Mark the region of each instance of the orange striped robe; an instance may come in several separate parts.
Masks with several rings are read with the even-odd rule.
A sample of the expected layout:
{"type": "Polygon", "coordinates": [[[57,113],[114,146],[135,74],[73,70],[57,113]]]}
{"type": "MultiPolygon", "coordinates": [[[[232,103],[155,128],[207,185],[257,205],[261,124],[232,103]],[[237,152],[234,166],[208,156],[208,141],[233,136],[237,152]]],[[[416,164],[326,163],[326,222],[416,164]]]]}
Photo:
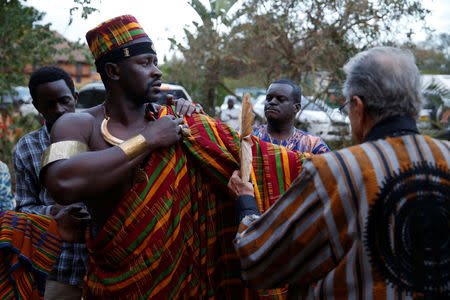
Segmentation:
{"type": "MultiPolygon", "coordinates": [[[[409,183],[408,188],[414,188],[415,181],[426,179],[428,184],[436,184],[437,190],[450,188],[449,170],[450,160],[450,142],[436,140],[424,135],[408,135],[400,137],[384,139],[313,157],[305,162],[302,172],[285,194],[261,217],[247,216],[241,222],[235,242],[235,247],[241,260],[242,276],[252,287],[269,288],[290,284],[288,298],[312,299],[403,299],[412,296],[394,284],[389,283],[373,263],[374,256],[370,254],[371,249],[367,234],[368,215],[377,199],[387,186],[395,182],[400,182],[399,189],[409,183]],[[420,168],[433,171],[423,173],[420,168]]],[[[440,198],[448,208],[450,194],[436,192],[435,199],[440,198]]],[[[442,285],[442,292],[448,296],[450,282],[442,285]]],[[[375,224],[374,231],[384,229],[383,224],[375,224]]],[[[447,261],[450,253],[445,253],[447,261]]]]}

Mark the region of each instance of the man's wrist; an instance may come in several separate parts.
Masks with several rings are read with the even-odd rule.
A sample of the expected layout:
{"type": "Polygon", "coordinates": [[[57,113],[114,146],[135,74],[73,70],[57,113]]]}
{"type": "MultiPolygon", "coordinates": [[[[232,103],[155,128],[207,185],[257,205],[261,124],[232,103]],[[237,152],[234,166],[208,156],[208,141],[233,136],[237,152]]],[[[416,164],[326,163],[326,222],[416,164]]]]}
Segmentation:
{"type": "Polygon", "coordinates": [[[64,207],[62,205],[56,204],[54,206],[53,204],[50,208],[50,213],[53,217],[54,216],[64,207]]]}
{"type": "Polygon", "coordinates": [[[253,195],[246,194],[242,194],[237,198],[236,203],[236,213],[239,222],[247,215],[255,215],[259,216],[261,214],[260,213],[256,200],[253,195]]]}
{"type": "Polygon", "coordinates": [[[249,185],[246,184],[241,186],[239,191],[238,192],[238,197],[243,196],[250,196],[254,197],[254,190],[253,186],[249,185]]]}
{"type": "Polygon", "coordinates": [[[119,145],[118,146],[124,153],[129,161],[130,160],[131,160],[143,153],[145,152],[148,147],[148,143],[146,139],[142,134],[139,134],[125,141],[119,145]]]}

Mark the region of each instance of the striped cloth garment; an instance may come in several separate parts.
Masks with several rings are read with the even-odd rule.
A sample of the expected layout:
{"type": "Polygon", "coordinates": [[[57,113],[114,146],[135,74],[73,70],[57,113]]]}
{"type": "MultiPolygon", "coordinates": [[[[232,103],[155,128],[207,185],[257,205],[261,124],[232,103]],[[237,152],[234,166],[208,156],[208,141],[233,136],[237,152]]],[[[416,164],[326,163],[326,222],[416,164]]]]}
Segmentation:
{"type": "MultiPolygon", "coordinates": [[[[235,131],[221,122],[202,115],[195,114],[185,119],[193,136],[184,139],[182,143],[153,153],[144,167],[150,181],[136,184],[123,198],[110,218],[94,239],[88,238],[87,243],[91,255],[85,289],[87,299],[216,299],[231,299],[256,298],[257,292],[244,289],[241,280],[239,262],[232,244],[237,228],[234,204],[227,192],[226,184],[233,171],[238,168],[239,138],[235,131]]],[[[299,173],[304,155],[297,152],[290,152],[283,148],[254,139],[252,181],[258,185],[257,196],[261,210],[265,211],[289,186],[299,173]]],[[[163,107],[158,115],[173,114],[173,108],[163,107]]],[[[267,294],[276,294],[277,291],[271,291],[267,294]]]]}
{"type": "Polygon", "coordinates": [[[43,299],[45,285],[45,281],[53,266],[61,250],[61,245],[56,222],[49,216],[45,216],[7,211],[2,211],[0,217],[0,299],[43,299]]]}
{"type": "Polygon", "coordinates": [[[289,298],[302,299],[401,299],[432,295],[448,299],[449,293],[448,209],[450,198],[450,143],[421,135],[407,135],[399,137],[382,139],[313,157],[304,163],[302,172],[285,194],[261,217],[247,216],[242,220],[235,242],[235,247],[241,260],[243,278],[253,287],[274,288],[289,282],[289,298]],[[414,255],[421,252],[415,247],[420,231],[420,224],[434,223],[438,225],[427,231],[422,238],[425,242],[436,240],[441,248],[436,257],[428,253],[426,247],[418,261],[414,255]],[[438,220],[429,220],[434,214],[438,220]],[[420,288],[421,280],[425,284],[420,288]]]}

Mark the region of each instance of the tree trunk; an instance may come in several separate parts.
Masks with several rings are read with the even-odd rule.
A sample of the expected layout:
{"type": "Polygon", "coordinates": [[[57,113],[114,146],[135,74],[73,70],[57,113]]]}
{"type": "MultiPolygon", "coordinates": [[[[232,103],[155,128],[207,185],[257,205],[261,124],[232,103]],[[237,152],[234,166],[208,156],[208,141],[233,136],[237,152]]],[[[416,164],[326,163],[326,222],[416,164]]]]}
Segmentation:
{"type": "Polygon", "coordinates": [[[207,113],[211,115],[215,115],[215,111],[214,106],[215,108],[216,92],[216,86],[211,84],[211,85],[208,86],[207,91],[207,97],[204,109],[205,109],[207,113]]]}

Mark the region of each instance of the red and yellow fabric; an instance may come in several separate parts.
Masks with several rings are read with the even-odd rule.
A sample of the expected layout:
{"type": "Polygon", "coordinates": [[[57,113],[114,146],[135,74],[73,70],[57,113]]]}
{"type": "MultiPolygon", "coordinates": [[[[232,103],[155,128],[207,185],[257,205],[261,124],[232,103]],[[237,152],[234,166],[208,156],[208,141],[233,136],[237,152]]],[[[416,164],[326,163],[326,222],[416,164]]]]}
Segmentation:
{"type": "MultiPolygon", "coordinates": [[[[255,296],[255,292],[244,289],[240,277],[240,266],[232,243],[238,228],[234,210],[234,202],[227,193],[226,184],[233,171],[238,168],[239,138],[235,131],[221,122],[202,115],[196,114],[186,120],[193,136],[172,147],[153,153],[145,166],[149,181],[134,186],[123,198],[112,215],[96,237],[87,241],[90,257],[90,262],[85,288],[87,299],[122,299],[176,299],[183,298],[206,299],[240,299],[255,296]]],[[[299,173],[304,155],[297,152],[289,152],[284,148],[262,142],[254,137],[252,182],[258,186],[257,197],[261,210],[265,211],[291,183],[299,173]],[[262,194],[268,201],[262,202],[262,194]]],[[[173,113],[171,108],[165,107],[160,111],[160,116],[173,113]]]]}
{"type": "Polygon", "coordinates": [[[45,286],[45,281],[61,251],[61,244],[56,223],[51,217],[7,211],[0,212],[0,295],[0,299],[42,299],[45,286]]]}

